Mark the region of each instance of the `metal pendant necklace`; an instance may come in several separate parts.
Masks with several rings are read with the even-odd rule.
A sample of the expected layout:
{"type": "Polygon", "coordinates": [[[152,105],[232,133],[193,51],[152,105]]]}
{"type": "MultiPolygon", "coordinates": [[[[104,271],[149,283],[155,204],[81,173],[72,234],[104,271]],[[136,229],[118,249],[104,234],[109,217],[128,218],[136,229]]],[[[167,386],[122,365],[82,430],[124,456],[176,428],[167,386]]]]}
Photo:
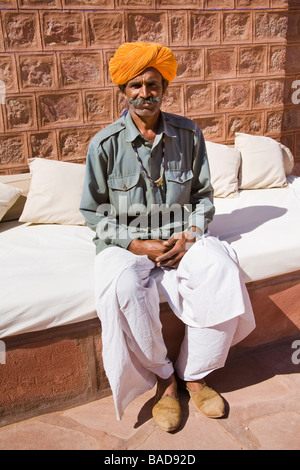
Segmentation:
{"type": "Polygon", "coordinates": [[[138,151],[136,146],[132,141],[132,146],[134,151],[135,151],[137,159],[140,165],[143,172],[148,180],[155,186],[161,186],[163,183],[164,174],[165,170],[165,139],[163,136],[162,143],[162,161],[161,166],[162,168],[161,175],[157,180],[153,180],[150,176],[143,164],[143,163],[138,153],[138,151]]]}

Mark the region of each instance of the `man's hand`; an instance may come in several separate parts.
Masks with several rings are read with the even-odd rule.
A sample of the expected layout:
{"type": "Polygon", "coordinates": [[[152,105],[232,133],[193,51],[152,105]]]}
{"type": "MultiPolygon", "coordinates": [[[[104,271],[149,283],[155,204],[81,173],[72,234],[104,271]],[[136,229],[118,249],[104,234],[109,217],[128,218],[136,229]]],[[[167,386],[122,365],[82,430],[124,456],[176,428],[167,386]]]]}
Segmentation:
{"type": "Polygon", "coordinates": [[[164,254],[158,256],[155,261],[157,266],[159,267],[161,266],[173,268],[177,268],[181,260],[190,247],[193,245],[196,240],[195,236],[188,231],[186,232],[178,233],[173,235],[169,240],[163,242],[163,244],[167,250],[164,254]]]}
{"type": "MultiPolygon", "coordinates": [[[[156,240],[143,240],[135,239],[129,244],[128,250],[137,255],[147,255],[149,259],[155,262],[158,267],[165,266],[163,267],[177,268],[184,255],[195,242],[196,238],[190,231],[174,234],[169,240],[154,239],[156,240]]],[[[195,227],[191,227],[191,230],[197,233],[198,229],[195,227]]]]}
{"type": "Polygon", "coordinates": [[[166,253],[171,247],[165,246],[165,241],[160,239],[149,240],[145,240],[133,239],[128,248],[129,251],[137,255],[147,255],[149,259],[155,262],[158,257],[166,253]]]}

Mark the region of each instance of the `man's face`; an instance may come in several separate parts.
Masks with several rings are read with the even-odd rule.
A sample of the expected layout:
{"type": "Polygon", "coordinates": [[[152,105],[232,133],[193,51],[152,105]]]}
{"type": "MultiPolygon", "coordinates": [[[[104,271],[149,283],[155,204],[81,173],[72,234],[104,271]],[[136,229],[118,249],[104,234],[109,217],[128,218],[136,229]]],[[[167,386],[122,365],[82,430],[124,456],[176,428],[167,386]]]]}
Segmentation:
{"type": "Polygon", "coordinates": [[[163,84],[163,80],[161,75],[155,68],[149,68],[128,82],[124,91],[129,105],[129,109],[139,116],[153,116],[159,112],[162,102],[162,98],[166,88],[163,84]]]}

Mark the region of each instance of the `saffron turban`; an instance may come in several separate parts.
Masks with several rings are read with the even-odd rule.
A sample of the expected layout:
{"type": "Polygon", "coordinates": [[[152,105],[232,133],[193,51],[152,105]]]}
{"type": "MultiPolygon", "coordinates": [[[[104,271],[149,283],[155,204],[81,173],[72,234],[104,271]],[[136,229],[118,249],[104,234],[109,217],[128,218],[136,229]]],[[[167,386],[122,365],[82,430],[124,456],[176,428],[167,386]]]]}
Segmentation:
{"type": "Polygon", "coordinates": [[[173,52],[168,48],[155,43],[135,42],[137,43],[124,43],[118,48],[114,56],[109,63],[109,69],[113,83],[120,85],[124,85],[130,80],[138,75],[147,68],[152,67],[158,70],[165,79],[170,82],[175,78],[177,70],[177,63],[173,52]]]}

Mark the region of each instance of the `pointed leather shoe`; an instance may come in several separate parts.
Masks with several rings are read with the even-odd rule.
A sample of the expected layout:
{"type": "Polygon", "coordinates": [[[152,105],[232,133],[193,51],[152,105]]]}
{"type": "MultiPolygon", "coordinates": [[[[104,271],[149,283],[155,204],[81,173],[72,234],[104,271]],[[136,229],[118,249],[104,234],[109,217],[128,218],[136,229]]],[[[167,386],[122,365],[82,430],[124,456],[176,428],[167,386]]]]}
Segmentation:
{"type": "Polygon", "coordinates": [[[201,388],[201,389],[195,392],[190,390],[186,384],[186,389],[187,389],[192,400],[198,410],[202,413],[211,418],[220,418],[224,416],[225,412],[225,404],[221,396],[214,390],[208,386],[205,382],[201,388]]]}
{"type": "Polygon", "coordinates": [[[152,415],[155,422],[160,428],[167,432],[171,432],[176,430],[180,424],[182,415],[180,406],[179,399],[166,395],[158,401],[154,400],[154,405],[152,411],[152,415]]]}

